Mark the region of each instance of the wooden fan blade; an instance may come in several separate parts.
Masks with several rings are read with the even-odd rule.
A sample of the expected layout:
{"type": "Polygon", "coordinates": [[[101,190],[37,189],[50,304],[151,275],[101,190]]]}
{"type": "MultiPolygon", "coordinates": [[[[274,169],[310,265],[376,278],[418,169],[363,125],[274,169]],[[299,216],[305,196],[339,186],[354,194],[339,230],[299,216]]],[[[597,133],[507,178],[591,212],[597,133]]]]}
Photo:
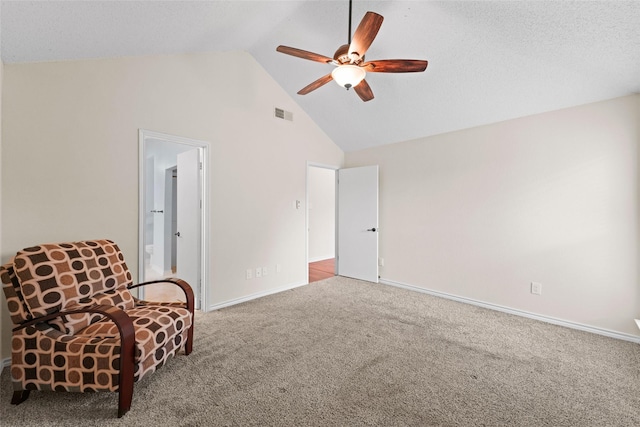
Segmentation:
{"type": "Polygon", "coordinates": [[[374,98],[374,96],[372,90],[367,82],[363,79],[359,84],[354,87],[354,89],[360,98],[365,102],[366,102],[374,98]]]}
{"type": "Polygon", "coordinates": [[[417,72],[425,71],[429,61],[418,60],[391,59],[393,60],[381,60],[366,62],[360,66],[368,72],[383,72],[394,73],[417,72]]]}
{"type": "Polygon", "coordinates": [[[332,63],[333,59],[326,56],[303,50],[291,47],[280,45],[275,49],[279,52],[294,56],[301,58],[318,62],[327,63],[332,63]]]}
{"type": "Polygon", "coordinates": [[[354,33],[348,52],[352,60],[355,59],[351,56],[354,54],[358,56],[355,58],[362,58],[370,46],[377,34],[384,18],[379,14],[369,11],[365,15],[354,33]]]}
{"type": "Polygon", "coordinates": [[[333,75],[329,74],[322,77],[311,83],[296,93],[300,95],[304,95],[320,87],[333,80],[332,76],[333,75]]]}

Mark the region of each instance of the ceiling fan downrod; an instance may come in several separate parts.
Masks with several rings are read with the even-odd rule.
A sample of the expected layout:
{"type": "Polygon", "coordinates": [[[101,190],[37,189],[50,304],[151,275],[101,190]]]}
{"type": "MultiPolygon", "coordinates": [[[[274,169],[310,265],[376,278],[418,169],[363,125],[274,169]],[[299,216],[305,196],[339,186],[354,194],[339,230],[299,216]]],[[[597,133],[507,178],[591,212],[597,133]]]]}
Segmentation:
{"type": "Polygon", "coordinates": [[[334,80],[341,86],[348,90],[359,83],[365,77],[366,73],[364,70],[353,64],[354,62],[350,57],[349,52],[349,48],[351,44],[352,24],[352,0],[349,0],[348,31],[348,43],[340,47],[334,56],[334,60],[338,60],[340,64],[331,74],[334,80]]]}
{"type": "Polygon", "coordinates": [[[352,0],[349,0],[349,8],[348,27],[348,43],[350,46],[351,42],[351,35],[352,15],[352,0]]]}

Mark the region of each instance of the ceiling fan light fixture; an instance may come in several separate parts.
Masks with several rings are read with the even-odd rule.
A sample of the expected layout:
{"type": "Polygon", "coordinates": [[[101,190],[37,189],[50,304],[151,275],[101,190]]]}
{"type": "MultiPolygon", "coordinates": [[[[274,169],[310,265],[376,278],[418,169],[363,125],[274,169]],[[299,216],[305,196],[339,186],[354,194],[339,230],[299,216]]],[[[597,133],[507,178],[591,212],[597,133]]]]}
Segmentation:
{"type": "Polygon", "coordinates": [[[332,78],[341,86],[347,89],[357,86],[365,77],[366,73],[364,69],[358,66],[346,64],[347,65],[341,65],[334,69],[331,74],[332,78]]]}

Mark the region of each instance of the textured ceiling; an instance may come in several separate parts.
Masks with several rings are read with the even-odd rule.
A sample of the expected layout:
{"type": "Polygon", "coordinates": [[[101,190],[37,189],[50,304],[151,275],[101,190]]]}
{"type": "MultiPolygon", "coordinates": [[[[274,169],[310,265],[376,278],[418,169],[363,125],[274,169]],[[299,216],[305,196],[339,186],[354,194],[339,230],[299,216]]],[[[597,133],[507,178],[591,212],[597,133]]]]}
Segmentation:
{"type": "Polygon", "coordinates": [[[280,54],[274,50],[280,43],[329,56],[348,39],[348,1],[37,1],[2,1],[0,12],[2,60],[6,63],[65,60],[155,54],[237,50],[248,51],[342,149],[348,151],[412,139],[640,92],[640,1],[353,1],[353,29],[368,9],[383,15],[385,19],[366,59],[428,59],[429,65],[425,73],[399,74],[368,73],[367,79],[376,97],[364,104],[355,93],[330,83],[303,97],[295,92],[331,70],[332,66],[280,54]]]}

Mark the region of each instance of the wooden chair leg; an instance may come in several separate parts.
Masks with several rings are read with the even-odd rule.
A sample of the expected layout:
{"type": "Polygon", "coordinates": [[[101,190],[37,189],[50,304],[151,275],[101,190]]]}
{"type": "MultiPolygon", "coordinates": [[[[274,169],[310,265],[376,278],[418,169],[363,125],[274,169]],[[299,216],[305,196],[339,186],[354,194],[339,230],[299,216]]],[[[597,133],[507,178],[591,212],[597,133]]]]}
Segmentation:
{"type": "Polygon", "coordinates": [[[127,362],[121,363],[121,367],[119,389],[119,395],[118,418],[124,416],[131,408],[134,384],[133,365],[132,361],[128,363],[127,362]]]}
{"type": "Polygon", "coordinates": [[[31,390],[22,390],[18,391],[14,391],[11,402],[11,404],[16,405],[17,405],[25,401],[29,397],[30,391],[31,390]]]}
{"type": "Polygon", "coordinates": [[[185,355],[189,355],[192,351],[193,341],[194,330],[194,326],[193,323],[189,329],[187,336],[187,341],[185,345],[185,355]]]}
{"type": "Polygon", "coordinates": [[[134,371],[133,346],[130,340],[125,340],[123,346],[120,361],[119,390],[119,396],[118,417],[120,418],[129,411],[131,407],[134,383],[134,371]]]}
{"type": "Polygon", "coordinates": [[[121,384],[119,392],[119,401],[118,414],[118,418],[120,418],[126,414],[130,410],[132,401],[133,389],[133,382],[131,382],[131,386],[125,387],[121,384]]]}

